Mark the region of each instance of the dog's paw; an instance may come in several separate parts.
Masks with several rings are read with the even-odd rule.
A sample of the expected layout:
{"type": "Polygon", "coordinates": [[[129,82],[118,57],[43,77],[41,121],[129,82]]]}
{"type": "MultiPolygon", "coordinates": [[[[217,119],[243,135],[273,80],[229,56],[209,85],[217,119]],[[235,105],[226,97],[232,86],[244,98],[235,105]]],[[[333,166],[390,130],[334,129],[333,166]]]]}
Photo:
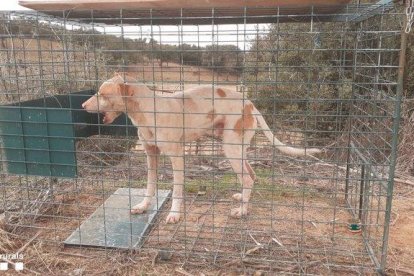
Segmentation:
{"type": "Polygon", "coordinates": [[[237,208],[231,209],[231,211],[230,216],[234,218],[240,218],[246,215],[247,215],[247,208],[239,207],[237,208]]]}
{"type": "Polygon", "coordinates": [[[166,219],[166,223],[170,224],[174,224],[178,222],[180,218],[180,213],[176,212],[170,212],[167,217],[166,219]]]}
{"type": "Polygon", "coordinates": [[[236,201],[242,201],[242,194],[240,193],[236,193],[234,194],[233,194],[232,198],[236,201]]]}
{"type": "Polygon", "coordinates": [[[131,214],[141,214],[145,212],[148,208],[150,204],[145,202],[142,202],[134,206],[131,210],[131,214]]]}

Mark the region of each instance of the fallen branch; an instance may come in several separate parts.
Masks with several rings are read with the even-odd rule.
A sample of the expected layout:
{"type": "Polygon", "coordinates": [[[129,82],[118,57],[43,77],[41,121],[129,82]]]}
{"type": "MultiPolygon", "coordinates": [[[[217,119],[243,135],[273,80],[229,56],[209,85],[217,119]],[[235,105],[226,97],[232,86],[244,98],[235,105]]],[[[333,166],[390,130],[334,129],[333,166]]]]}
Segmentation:
{"type": "Polygon", "coordinates": [[[58,254],[63,255],[70,256],[74,257],[87,258],[91,259],[95,257],[93,257],[81,254],[76,253],[62,252],[58,252],[58,254]]]}
{"type": "Polygon", "coordinates": [[[112,165],[104,160],[104,159],[97,156],[93,153],[88,153],[88,157],[89,156],[95,159],[96,161],[101,162],[107,166],[112,166],[112,165]]]}
{"type": "Polygon", "coordinates": [[[413,275],[414,276],[414,271],[408,269],[402,268],[396,268],[395,270],[400,272],[405,273],[409,275],[413,275]]]}
{"type": "Polygon", "coordinates": [[[4,225],[5,223],[5,213],[1,213],[3,214],[0,214],[0,225],[4,225]]]}
{"type": "Polygon", "coordinates": [[[389,224],[392,226],[394,226],[399,218],[399,214],[394,211],[391,210],[392,213],[396,215],[395,219],[389,224]]]}
{"type": "MultiPolygon", "coordinates": [[[[314,156],[310,155],[309,156],[309,157],[319,162],[311,164],[314,165],[321,165],[331,167],[338,168],[346,171],[347,169],[346,167],[328,163],[314,156]]],[[[356,173],[354,172],[358,172],[356,170],[352,169],[350,169],[350,171],[356,173]]]]}
{"type": "Polygon", "coordinates": [[[35,245],[33,247],[37,253],[38,255],[38,256],[42,262],[43,264],[48,270],[51,274],[53,274],[52,270],[50,268],[46,263],[42,257],[40,253],[37,249],[35,245]]]}
{"type": "Polygon", "coordinates": [[[262,244],[257,241],[251,234],[249,231],[249,235],[253,241],[254,241],[257,246],[262,246],[262,244]]]}
{"type": "Polygon", "coordinates": [[[253,248],[246,251],[244,255],[246,256],[251,254],[264,247],[262,246],[257,246],[253,248]]]}
{"type": "Polygon", "coordinates": [[[38,231],[31,239],[16,252],[16,254],[18,254],[24,251],[26,247],[30,244],[40,235],[42,231],[38,231]]]}
{"type": "Polygon", "coordinates": [[[394,178],[394,181],[400,183],[398,184],[403,184],[407,185],[412,186],[414,187],[414,182],[410,180],[399,178],[394,178]]]}
{"type": "Polygon", "coordinates": [[[271,239],[281,247],[284,247],[284,245],[279,241],[275,238],[273,238],[271,239]]]}
{"type": "Polygon", "coordinates": [[[174,270],[178,273],[188,276],[193,276],[193,274],[187,272],[183,269],[181,268],[177,268],[174,270]]]}
{"type": "Polygon", "coordinates": [[[99,275],[103,274],[110,275],[114,274],[112,272],[116,269],[118,269],[130,266],[132,265],[129,263],[125,264],[123,264],[115,267],[115,266],[109,269],[99,271],[89,275],[99,275]]]}
{"type": "Polygon", "coordinates": [[[299,263],[293,266],[289,267],[284,270],[281,271],[285,272],[289,272],[298,268],[301,266],[303,266],[303,267],[308,269],[308,268],[312,267],[321,263],[321,261],[313,261],[303,264],[299,264],[299,263]]]}

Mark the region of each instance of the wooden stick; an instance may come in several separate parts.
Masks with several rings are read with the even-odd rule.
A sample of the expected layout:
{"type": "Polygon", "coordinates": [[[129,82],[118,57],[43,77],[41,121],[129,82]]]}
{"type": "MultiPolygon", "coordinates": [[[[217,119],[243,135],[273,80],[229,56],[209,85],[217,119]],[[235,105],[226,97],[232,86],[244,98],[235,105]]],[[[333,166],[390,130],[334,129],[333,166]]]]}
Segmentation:
{"type": "MultiPolygon", "coordinates": [[[[112,268],[104,270],[99,271],[89,275],[96,275],[107,274],[111,275],[113,271],[114,271],[115,267],[113,267],[112,268]]],[[[115,268],[120,268],[126,267],[132,265],[129,263],[121,265],[120,265],[115,268]]]]}
{"type": "Polygon", "coordinates": [[[50,268],[46,263],[42,257],[40,253],[37,249],[35,245],[33,247],[37,253],[40,259],[44,265],[48,270],[51,274],[53,274],[52,270],[50,268]]]}
{"type": "Polygon", "coordinates": [[[275,238],[272,238],[273,241],[279,245],[279,246],[284,247],[284,245],[275,238]]]}
{"type": "Polygon", "coordinates": [[[414,276],[414,271],[410,270],[411,269],[400,268],[396,268],[395,270],[400,272],[405,273],[409,275],[413,275],[414,276]]]}
{"type": "Polygon", "coordinates": [[[22,253],[20,252],[24,251],[25,248],[31,243],[40,235],[42,231],[41,230],[39,231],[27,242],[26,243],[26,244],[21,247],[16,253],[17,254],[22,253]]]}
{"type": "Polygon", "coordinates": [[[103,158],[95,156],[95,154],[91,153],[89,153],[88,156],[92,157],[96,160],[103,163],[108,166],[112,166],[110,163],[106,162],[103,158]]]}
{"type": "Polygon", "coordinates": [[[245,256],[249,255],[262,248],[264,247],[262,246],[257,246],[253,248],[248,250],[245,252],[245,256]]]}
{"type": "Polygon", "coordinates": [[[254,241],[257,246],[262,246],[262,244],[257,241],[251,234],[249,231],[249,235],[253,241],[254,241]]]}
{"type": "Polygon", "coordinates": [[[409,180],[398,178],[394,178],[394,181],[399,183],[402,184],[408,185],[410,186],[414,186],[414,182],[409,180]]]}
{"type": "Polygon", "coordinates": [[[175,271],[181,274],[188,276],[193,276],[193,274],[186,272],[184,269],[180,268],[176,268],[175,271]]]}
{"type": "Polygon", "coordinates": [[[95,257],[93,257],[81,254],[76,253],[62,252],[58,252],[58,254],[63,255],[71,256],[76,257],[87,258],[91,259],[95,257]]]}
{"type": "MultiPolygon", "coordinates": [[[[323,262],[316,260],[318,261],[313,261],[303,264],[303,266],[307,267],[305,268],[309,268],[319,264],[323,262]]],[[[301,264],[296,264],[296,265],[289,267],[282,271],[284,272],[288,272],[293,270],[299,267],[300,265],[301,264]]]]}
{"type": "Polygon", "coordinates": [[[5,213],[1,213],[3,214],[0,214],[0,225],[3,225],[5,222],[5,213]]]}

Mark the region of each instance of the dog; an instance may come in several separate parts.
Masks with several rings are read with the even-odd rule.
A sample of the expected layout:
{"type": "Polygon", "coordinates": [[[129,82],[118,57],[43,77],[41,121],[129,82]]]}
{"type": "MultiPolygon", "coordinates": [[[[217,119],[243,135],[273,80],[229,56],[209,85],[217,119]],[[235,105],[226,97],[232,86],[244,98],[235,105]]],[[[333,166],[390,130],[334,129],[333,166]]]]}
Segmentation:
{"type": "Polygon", "coordinates": [[[143,84],[139,84],[131,77],[115,73],[114,77],[102,83],[97,93],[81,105],[87,112],[96,113],[103,113],[103,124],[111,124],[121,113],[126,113],[134,125],[139,128],[138,135],[144,147],[147,157],[148,175],[146,193],[142,202],[132,207],[131,214],[141,214],[147,210],[155,193],[157,175],[158,157],[162,153],[170,157],[173,169],[173,189],[171,209],[166,219],[166,223],[177,223],[180,218],[180,212],[183,199],[185,142],[194,141],[205,135],[215,136],[222,139],[224,154],[228,159],[242,186],[242,191],[233,195],[234,199],[241,202],[240,206],[231,210],[230,215],[237,218],[247,215],[250,196],[256,177],[255,172],[249,164],[246,151],[259,125],[261,129],[270,142],[282,152],[294,156],[301,156],[317,154],[321,150],[313,148],[308,149],[288,147],[275,137],[263,117],[250,100],[244,98],[241,93],[222,87],[200,86],[170,95],[162,96],[156,94],[143,84]]]}

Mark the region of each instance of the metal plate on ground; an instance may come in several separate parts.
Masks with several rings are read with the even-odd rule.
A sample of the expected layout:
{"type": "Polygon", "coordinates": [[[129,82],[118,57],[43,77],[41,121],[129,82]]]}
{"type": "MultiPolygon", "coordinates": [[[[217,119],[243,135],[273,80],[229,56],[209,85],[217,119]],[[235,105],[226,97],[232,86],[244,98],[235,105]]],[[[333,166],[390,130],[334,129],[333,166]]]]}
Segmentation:
{"type": "Polygon", "coordinates": [[[169,197],[171,192],[170,190],[159,190],[154,198],[150,207],[144,214],[138,214],[134,215],[130,214],[130,207],[139,203],[145,198],[145,189],[141,189],[119,188],[116,192],[109,197],[89,218],[64,241],[64,245],[77,246],[83,246],[112,248],[129,249],[135,249],[140,247],[146,235],[151,229],[160,210],[169,197]]]}

